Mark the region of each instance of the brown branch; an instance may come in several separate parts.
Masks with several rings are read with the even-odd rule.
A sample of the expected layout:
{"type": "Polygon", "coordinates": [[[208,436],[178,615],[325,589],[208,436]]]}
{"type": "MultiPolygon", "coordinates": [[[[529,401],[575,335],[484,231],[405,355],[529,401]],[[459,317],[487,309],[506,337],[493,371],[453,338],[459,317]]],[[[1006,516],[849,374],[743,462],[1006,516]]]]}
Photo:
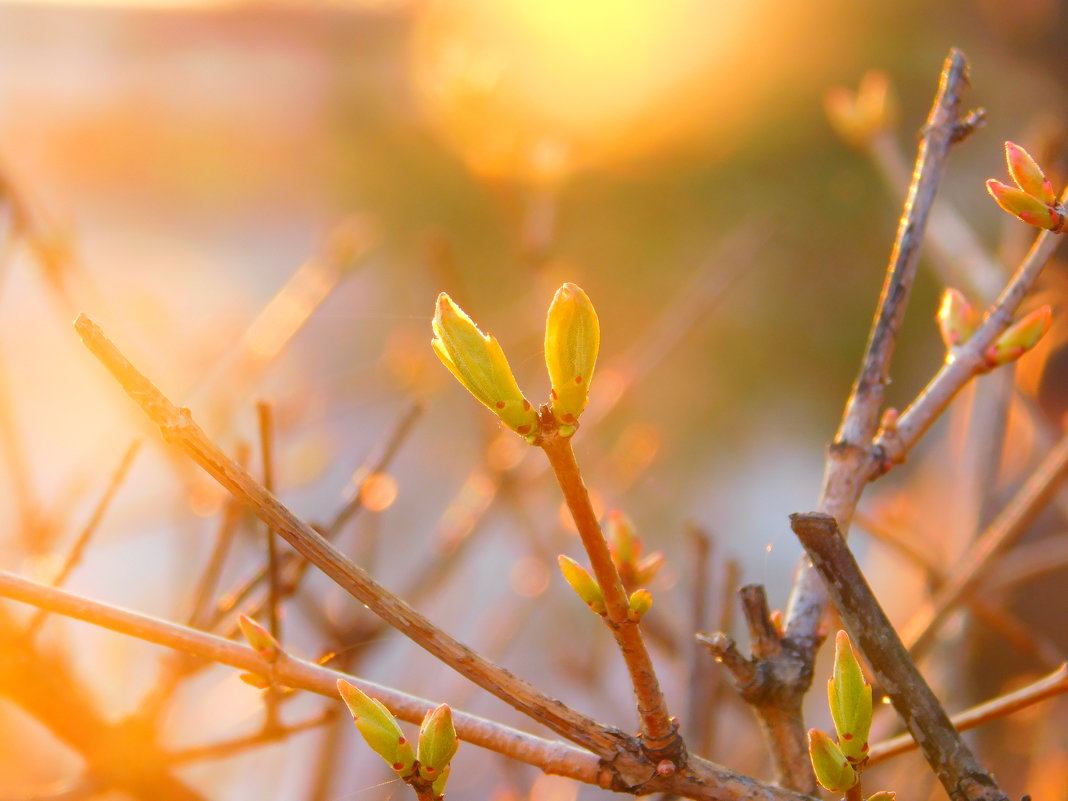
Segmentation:
{"type": "Polygon", "coordinates": [[[571,437],[561,437],[555,431],[555,423],[546,407],[541,414],[542,433],[537,443],[545,452],[575,523],[592,568],[594,576],[604,596],[606,609],[605,620],[615,637],[629,673],[641,722],[643,749],[655,760],[668,759],[680,766],[685,760],[684,745],[676,723],[670,716],[647,648],[637,621],[630,618],[628,598],[619,573],[611,557],[607,542],[594,511],[571,445],[571,437]]]}
{"type": "Polygon", "coordinates": [[[449,635],[383,587],[254,480],[250,474],[218,448],[192,418],[189,410],[176,407],[107,340],[100,328],[83,314],[74,323],[85,344],[161,431],[165,440],[188,455],[232,494],[244,502],[259,518],[276,530],[295,549],[329,576],[335,583],[421,647],[487,691],[561,735],[609,759],[633,747],[630,738],[570,708],[484,658],[449,635]]]}
{"type": "Polygon", "coordinates": [[[941,705],[917,669],[872,592],[832,517],[822,513],[791,514],[791,526],[825,584],[846,628],[922,751],[925,758],[953,801],[1008,801],[1008,797],[979,763],[950,721],[941,705]]]}
{"type": "Polygon", "coordinates": [[[901,414],[892,430],[879,432],[875,440],[875,449],[883,457],[884,467],[902,462],[909,451],[930,427],[967,383],[986,369],[983,353],[1013,321],[1015,313],[1060,242],[1056,235],[1044,230],[1036,238],[1031,248],[975,334],[954,351],[953,358],[947,361],[918,396],[901,414]]]}
{"type": "Polygon", "coordinates": [[[903,628],[902,639],[916,658],[930,644],[938,626],[963,598],[973,590],[998,555],[1022,536],[1064,479],[1068,476],[1068,434],[1047,455],[1029,478],[970,548],[962,560],[948,575],[945,582],[932,599],[924,603],[903,628]]]}
{"type": "MultiPolygon", "coordinates": [[[[917,268],[920,245],[937,188],[946,166],[949,151],[958,131],[962,90],[967,84],[967,61],[960,51],[952,50],[945,62],[937,92],[921,137],[916,164],[891,256],[887,274],[862,364],[846,406],[835,440],[828,450],[824,480],[818,508],[834,517],[847,533],[857,503],[879,462],[870,446],[881,414],[890,360],[917,268]]],[[[814,644],[827,606],[826,594],[815,571],[808,564],[802,566],[786,614],[786,633],[791,638],[814,644]]]]}
{"type": "MultiPolygon", "coordinates": [[[[384,703],[396,717],[413,723],[421,722],[426,712],[437,707],[437,703],[283,654],[273,665],[265,662],[253,649],[215,635],[48,587],[5,571],[0,571],[0,597],[10,598],[204,659],[269,677],[279,685],[312,692],[335,700],[337,679],[343,678],[384,703]]],[[[610,762],[567,743],[552,741],[454,709],[453,718],[460,739],[551,773],[622,792],[636,792],[639,788],[621,783],[625,752],[610,762]]],[[[671,777],[659,777],[641,786],[642,793],[669,790],[681,796],[702,801],[816,801],[810,797],[772,786],[693,756],[685,768],[671,777]]]]}
{"type": "MultiPolygon", "coordinates": [[[[965,731],[1004,717],[1045,700],[1068,692],[1068,662],[1050,674],[1031,684],[977,705],[953,716],[950,721],[958,731],[965,731]]],[[[904,734],[873,745],[869,753],[868,766],[873,765],[918,748],[916,742],[910,734],[904,734]]]]}
{"type": "Polygon", "coordinates": [[[809,652],[781,634],[772,621],[764,589],[761,585],[747,585],[738,590],[751,641],[751,658],[747,659],[738,650],[733,640],[723,632],[708,638],[700,635],[698,639],[707,647],[717,661],[724,665],[732,675],[738,694],[750,707],[757,719],[775,763],[777,782],[810,793],[815,791],[815,779],[808,754],[806,731],[801,709],[805,692],[811,683],[812,658],[809,652]]]}
{"type": "MultiPolygon", "coordinates": [[[[707,657],[699,641],[692,639],[687,650],[687,686],[686,715],[684,719],[685,737],[696,752],[710,756],[714,715],[712,707],[720,673],[707,657]]],[[[701,527],[694,523],[690,523],[686,526],[690,548],[691,582],[690,592],[691,602],[689,629],[694,632],[704,631],[711,626],[709,605],[712,539],[701,527]]]]}

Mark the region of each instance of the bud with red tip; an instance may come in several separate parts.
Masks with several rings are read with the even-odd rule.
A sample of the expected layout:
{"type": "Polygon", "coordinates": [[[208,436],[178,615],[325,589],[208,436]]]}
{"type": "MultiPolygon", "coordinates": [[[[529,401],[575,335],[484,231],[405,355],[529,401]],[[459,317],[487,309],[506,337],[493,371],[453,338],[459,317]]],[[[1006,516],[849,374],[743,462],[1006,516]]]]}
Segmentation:
{"type": "Polygon", "coordinates": [[[829,791],[838,793],[847,791],[856,784],[857,776],[855,770],[829,735],[817,729],[811,729],[808,733],[810,759],[818,782],[829,791]]]}
{"type": "Polygon", "coordinates": [[[420,729],[418,744],[419,774],[424,780],[434,782],[443,774],[458,749],[458,741],[451,714],[451,710],[448,704],[442,704],[435,709],[426,713],[420,729]]]}
{"type": "Polygon", "coordinates": [[[984,353],[985,365],[988,370],[1012,362],[1034,347],[1050,328],[1052,320],[1051,306],[1045,305],[1020,318],[1004,331],[1001,335],[984,353]]]}
{"type": "Polygon", "coordinates": [[[1002,208],[1030,225],[1055,232],[1064,231],[1066,219],[1064,206],[1058,203],[1051,184],[1033,158],[1022,147],[1011,142],[1005,142],[1006,159],[1010,175],[1016,184],[1016,189],[994,179],[988,180],[986,184],[988,191],[1002,208]]]}
{"type": "Polygon", "coordinates": [[[628,601],[629,605],[628,618],[635,622],[639,621],[643,615],[648,612],[652,605],[652,597],[650,592],[645,589],[638,589],[630,595],[628,601]]]}
{"type": "Polygon", "coordinates": [[[352,714],[357,728],[369,746],[384,759],[401,778],[407,778],[413,774],[415,766],[415,753],[395,718],[381,702],[367,695],[354,685],[342,679],[338,679],[338,688],[341,696],[352,714]]]}
{"type": "Polygon", "coordinates": [[[279,644],[267,629],[248,616],[241,614],[238,620],[241,630],[251,647],[266,661],[270,663],[276,662],[281,652],[279,644]]]}

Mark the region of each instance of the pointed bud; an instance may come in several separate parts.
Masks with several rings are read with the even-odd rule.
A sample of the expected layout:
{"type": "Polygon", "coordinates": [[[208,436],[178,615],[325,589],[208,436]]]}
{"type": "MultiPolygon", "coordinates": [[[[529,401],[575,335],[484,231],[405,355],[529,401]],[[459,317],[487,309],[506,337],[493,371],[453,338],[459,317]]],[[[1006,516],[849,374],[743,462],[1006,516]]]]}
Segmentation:
{"type": "Polygon", "coordinates": [[[260,624],[248,616],[241,614],[238,621],[243,634],[251,647],[267,662],[272,663],[277,660],[281,652],[280,646],[270,632],[260,624]]]}
{"type": "Polygon", "coordinates": [[[560,434],[567,436],[574,432],[578,417],[586,406],[590,382],[593,375],[599,348],[599,322],[593,306],[585,292],[574,283],[565,283],[557,291],[549,307],[546,324],[544,351],[552,388],[551,405],[554,416],[560,425],[560,434]]]}
{"type": "Polygon", "coordinates": [[[410,776],[414,768],[415,756],[414,749],[405,737],[395,718],[383,704],[367,695],[354,685],[339,678],[338,687],[341,696],[352,714],[358,730],[369,746],[384,759],[397,774],[403,778],[410,776]]]}
{"type": "Polygon", "coordinates": [[[650,554],[638,562],[634,568],[634,583],[637,585],[646,585],[650,583],[665,562],[666,558],[662,551],[657,551],[650,554]]]}
{"type": "Polygon", "coordinates": [[[954,288],[945,288],[937,315],[937,320],[940,332],[947,349],[952,349],[964,344],[974,333],[978,324],[978,316],[974,308],[960,291],[954,288]]]}
{"type": "Polygon", "coordinates": [[[432,325],[435,336],[431,344],[439,359],[471,394],[493,412],[510,428],[521,435],[531,438],[536,430],[537,419],[535,411],[519,389],[502,349],[496,339],[482,333],[466,313],[444,292],[439,295],[432,325]]]}
{"type": "Polygon", "coordinates": [[[839,631],[836,638],[835,659],[832,678],[828,681],[828,692],[830,709],[837,733],[840,750],[851,763],[859,764],[867,758],[868,738],[872,717],[872,687],[866,682],[848,636],[845,631],[839,631]]]}
{"type": "Polygon", "coordinates": [[[855,771],[833,740],[826,733],[812,728],[808,733],[810,759],[818,782],[829,791],[835,793],[845,792],[856,784],[857,777],[855,771]]]}
{"type": "Polygon", "coordinates": [[[618,570],[627,565],[634,565],[640,557],[642,550],[642,544],[630,519],[619,510],[612,510],[607,517],[606,530],[606,535],[612,559],[618,570]]]}
{"type": "Polygon", "coordinates": [[[1065,223],[1065,215],[1057,204],[1048,204],[1028,194],[1022,190],[1008,186],[994,179],[986,181],[987,190],[1004,210],[1016,216],[1027,224],[1060,233],[1065,223]]]}
{"type": "Polygon", "coordinates": [[[831,125],[842,139],[854,146],[864,146],[876,134],[892,125],[896,114],[895,105],[891,97],[889,80],[884,72],[870,71],[862,77],[858,91],[854,93],[843,87],[834,88],[825,95],[824,104],[831,125]]]}
{"type": "Polygon", "coordinates": [[[558,555],[558,563],[563,577],[579,597],[596,613],[603,616],[607,612],[602,590],[592,576],[576,561],[564,555],[558,555]]]}
{"type": "Polygon", "coordinates": [[[426,713],[420,729],[418,745],[419,775],[427,781],[434,781],[439,778],[457,751],[458,743],[450,708],[447,704],[442,704],[435,709],[426,713]]]}
{"type": "Polygon", "coordinates": [[[258,689],[264,690],[271,687],[271,681],[267,678],[259,674],[249,672],[239,674],[239,679],[243,682],[258,689]]]}
{"type": "Polygon", "coordinates": [[[451,772],[451,762],[443,769],[438,777],[434,779],[431,787],[435,800],[443,799],[444,790],[449,776],[451,772]]]}
{"type": "Polygon", "coordinates": [[[895,801],[897,793],[889,791],[879,791],[868,797],[867,801],[895,801]]]}
{"type": "Polygon", "coordinates": [[[1016,320],[985,352],[986,366],[990,369],[1012,362],[1034,347],[1050,328],[1052,319],[1051,306],[1045,305],[1016,320]]]}
{"type": "Polygon", "coordinates": [[[629,619],[635,622],[639,621],[643,615],[647,613],[652,605],[652,597],[650,592],[645,589],[638,589],[629,596],[629,610],[628,615],[629,619]]]}
{"type": "Polygon", "coordinates": [[[1005,146],[1005,152],[1009,173],[1019,188],[1029,195],[1047,204],[1054,204],[1056,200],[1051,184],[1046,178],[1042,170],[1026,150],[1017,144],[1006,141],[1005,146]]]}

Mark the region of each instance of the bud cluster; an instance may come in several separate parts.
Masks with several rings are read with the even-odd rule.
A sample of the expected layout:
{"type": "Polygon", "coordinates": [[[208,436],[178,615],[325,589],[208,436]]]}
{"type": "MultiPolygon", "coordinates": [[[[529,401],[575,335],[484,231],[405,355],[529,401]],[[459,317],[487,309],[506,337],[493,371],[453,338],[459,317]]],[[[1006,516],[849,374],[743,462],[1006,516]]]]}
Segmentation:
{"type": "Polygon", "coordinates": [[[350,710],[358,730],[368,745],[387,762],[400,778],[409,783],[417,783],[431,788],[435,799],[441,799],[451,768],[451,761],[457,750],[459,743],[453,723],[450,707],[445,703],[427,712],[420,727],[417,753],[404,735],[397,720],[382,703],[366,694],[349,682],[339,678],[338,689],[342,699],[350,710]]]}
{"type": "Polygon", "coordinates": [[[1030,225],[1058,233],[1065,230],[1065,209],[1057,200],[1051,184],[1035,161],[1025,149],[1012,142],[1005,142],[1005,153],[1009,173],[1016,185],[1012,187],[992,178],[986,182],[987,190],[1004,210],[1030,225]]]}
{"type": "MultiPolygon", "coordinates": [[[[446,293],[440,293],[432,326],[435,335],[431,345],[442,362],[471,394],[493,412],[511,429],[532,442],[537,438],[538,426],[537,412],[520,390],[501,347],[495,338],[482,332],[471,319],[446,293]]],[[[548,310],[545,333],[545,359],[551,383],[550,408],[560,436],[571,436],[577,428],[579,416],[585,408],[599,348],[599,325],[597,315],[586,293],[574,283],[565,283],[557,291],[548,310]]]]}
{"type": "MultiPolygon", "coordinates": [[[[1013,362],[1036,345],[1050,328],[1052,321],[1051,306],[1045,305],[1015,320],[983,353],[985,371],[1013,362]]],[[[946,288],[937,315],[940,333],[947,350],[947,360],[952,361],[958,348],[968,341],[978,328],[980,321],[978,312],[958,289],[946,288]]]]}
{"type": "MultiPolygon", "coordinates": [[[[636,623],[652,606],[652,594],[641,586],[651,581],[664,562],[664,554],[658,551],[642,558],[643,545],[630,520],[617,509],[609,513],[606,527],[610,554],[624,587],[630,593],[628,617],[636,623]]],[[[603,616],[607,614],[603,591],[593,576],[576,561],[564,555],[559,555],[558,561],[563,577],[579,597],[596,613],[603,616]]]]}

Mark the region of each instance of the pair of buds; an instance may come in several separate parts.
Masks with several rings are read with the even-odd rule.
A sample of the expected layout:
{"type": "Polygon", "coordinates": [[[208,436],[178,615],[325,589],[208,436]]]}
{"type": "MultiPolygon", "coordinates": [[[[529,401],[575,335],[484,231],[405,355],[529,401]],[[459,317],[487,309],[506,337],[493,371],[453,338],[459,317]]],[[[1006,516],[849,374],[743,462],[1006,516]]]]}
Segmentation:
{"type": "MultiPolygon", "coordinates": [[[[484,334],[464,311],[444,292],[438,298],[432,326],[435,336],[431,345],[442,362],[471,394],[499,417],[505,425],[532,443],[538,436],[538,413],[520,390],[501,347],[493,336],[484,334]]],[[[586,293],[574,283],[565,283],[557,290],[548,311],[544,342],[545,358],[551,382],[550,408],[561,436],[571,436],[577,428],[578,418],[585,408],[599,347],[599,325],[597,315],[586,293]]]]}
{"type": "Polygon", "coordinates": [[[434,798],[441,798],[451,769],[451,761],[459,746],[449,706],[445,703],[427,712],[420,728],[417,752],[407,740],[396,719],[382,703],[364,693],[353,684],[339,679],[338,688],[342,698],[352,714],[358,730],[369,746],[386,761],[399,777],[407,781],[419,780],[430,784],[434,798]]]}
{"type": "MultiPolygon", "coordinates": [[[[1050,305],[1045,305],[1017,319],[984,351],[985,369],[989,370],[1012,362],[1034,347],[1049,330],[1052,320],[1052,311],[1050,305]]],[[[946,288],[937,315],[939,330],[948,352],[948,358],[952,360],[955,350],[969,340],[981,323],[979,312],[958,289],[946,288]]]]}
{"type": "MultiPolygon", "coordinates": [[[[869,734],[872,718],[872,688],[864,679],[863,673],[847,633],[840,630],[836,637],[836,648],[833,672],[828,684],[829,705],[837,736],[837,742],[824,732],[814,729],[808,731],[810,757],[816,777],[820,784],[831,792],[842,793],[856,786],[859,781],[859,773],[867,759],[869,734]]],[[[894,801],[895,794],[888,791],[880,791],[868,797],[867,801],[894,801]]]]}
{"type": "Polygon", "coordinates": [[[1005,142],[1005,152],[1008,170],[1017,187],[1009,186],[995,179],[986,181],[987,190],[1002,208],[1028,224],[1058,233],[1065,229],[1066,220],[1064,206],[1058,202],[1051,184],[1035,161],[1026,150],[1012,142],[1005,142]]]}

